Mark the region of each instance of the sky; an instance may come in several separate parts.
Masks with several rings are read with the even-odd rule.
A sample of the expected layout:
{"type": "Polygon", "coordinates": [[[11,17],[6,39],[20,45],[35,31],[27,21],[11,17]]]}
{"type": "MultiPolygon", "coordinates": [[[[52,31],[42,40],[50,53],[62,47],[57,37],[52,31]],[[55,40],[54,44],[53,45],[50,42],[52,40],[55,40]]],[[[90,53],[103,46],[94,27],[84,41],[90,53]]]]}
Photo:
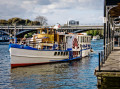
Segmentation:
{"type": "Polygon", "coordinates": [[[0,19],[5,19],[7,20],[13,17],[17,17],[25,19],[36,20],[34,19],[38,16],[45,16],[47,18],[48,22],[49,25],[53,25],[57,23],[64,24],[66,24],[67,21],[72,20],[78,20],[81,25],[84,24],[102,24],[103,22],[103,10],[104,0],[0,0],[0,19]]]}

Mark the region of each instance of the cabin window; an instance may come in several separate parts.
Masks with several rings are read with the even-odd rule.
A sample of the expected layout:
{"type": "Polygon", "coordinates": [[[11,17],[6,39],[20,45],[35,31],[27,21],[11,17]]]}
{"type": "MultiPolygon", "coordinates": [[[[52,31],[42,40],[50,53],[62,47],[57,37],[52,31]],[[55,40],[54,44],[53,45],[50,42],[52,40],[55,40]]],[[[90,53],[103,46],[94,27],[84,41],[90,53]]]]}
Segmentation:
{"type": "Polygon", "coordinates": [[[83,37],[81,35],[81,44],[83,41],[83,37]]]}
{"type": "Polygon", "coordinates": [[[81,55],[81,51],[79,51],[79,55],[81,55]]]}
{"type": "Polygon", "coordinates": [[[81,41],[83,44],[83,37],[81,37],[82,41],[81,41]]]}
{"type": "Polygon", "coordinates": [[[63,52],[61,52],[61,55],[63,55],[63,52]]]}
{"type": "Polygon", "coordinates": [[[66,52],[66,55],[68,55],[68,52],[66,52]]]}
{"type": "Polygon", "coordinates": [[[88,41],[88,37],[86,37],[86,44],[88,41]]]}
{"type": "Polygon", "coordinates": [[[89,41],[89,37],[87,37],[87,44],[89,41]]]}
{"type": "Polygon", "coordinates": [[[83,44],[85,41],[83,36],[83,38],[83,44]]]}
{"type": "Polygon", "coordinates": [[[89,37],[89,42],[91,42],[91,37],[89,37]]]}
{"type": "Polygon", "coordinates": [[[54,55],[55,57],[57,54],[57,52],[55,52],[54,55]]]}
{"type": "Polygon", "coordinates": [[[84,43],[86,39],[85,38],[84,36],[84,43]]]}
{"type": "Polygon", "coordinates": [[[81,42],[81,37],[79,35],[79,42],[81,42]]]}
{"type": "Polygon", "coordinates": [[[65,57],[65,53],[64,51],[64,55],[65,57]]]}
{"type": "Polygon", "coordinates": [[[90,42],[90,38],[88,36],[88,42],[90,42]]]}
{"type": "Polygon", "coordinates": [[[86,37],[86,44],[88,41],[88,37],[86,37]]]}
{"type": "Polygon", "coordinates": [[[88,44],[90,42],[90,38],[88,36],[88,44]]]}
{"type": "Polygon", "coordinates": [[[60,52],[58,52],[58,55],[60,55],[60,52]]]}
{"type": "Polygon", "coordinates": [[[88,42],[90,42],[90,37],[88,37],[88,42]]]}
{"type": "Polygon", "coordinates": [[[87,37],[84,37],[85,41],[86,43],[87,41],[87,37]]]}

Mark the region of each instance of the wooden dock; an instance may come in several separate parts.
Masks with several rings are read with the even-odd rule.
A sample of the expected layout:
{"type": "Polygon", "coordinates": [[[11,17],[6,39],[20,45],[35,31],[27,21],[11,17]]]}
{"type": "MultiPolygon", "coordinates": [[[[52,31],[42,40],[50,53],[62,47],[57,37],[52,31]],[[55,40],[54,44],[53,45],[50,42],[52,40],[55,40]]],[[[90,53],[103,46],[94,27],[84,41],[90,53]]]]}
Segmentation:
{"type": "Polygon", "coordinates": [[[113,80],[111,80],[113,83],[114,84],[117,86],[120,86],[119,82],[120,84],[120,47],[114,47],[114,49],[108,57],[104,64],[100,67],[100,71],[98,67],[95,69],[95,75],[97,76],[98,84],[98,85],[102,85],[104,83],[105,85],[106,80],[109,80],[109,83],[111,78],[113,80]]]}

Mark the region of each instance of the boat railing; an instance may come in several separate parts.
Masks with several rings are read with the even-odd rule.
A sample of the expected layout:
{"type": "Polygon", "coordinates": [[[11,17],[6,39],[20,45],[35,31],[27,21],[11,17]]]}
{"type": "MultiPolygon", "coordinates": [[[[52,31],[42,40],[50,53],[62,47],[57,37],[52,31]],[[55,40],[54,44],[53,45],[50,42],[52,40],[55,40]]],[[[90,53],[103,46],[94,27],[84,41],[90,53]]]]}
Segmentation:
{"type": "Polygon", "coordinates": [[[66,50],[66,42],[56,43],[58,42],[48,41],[42,42],[29,40],[25,40],[27,41],[22,41],[16,42],[21,45],[26,45],[34,48],[48,50],[66,50]]]}

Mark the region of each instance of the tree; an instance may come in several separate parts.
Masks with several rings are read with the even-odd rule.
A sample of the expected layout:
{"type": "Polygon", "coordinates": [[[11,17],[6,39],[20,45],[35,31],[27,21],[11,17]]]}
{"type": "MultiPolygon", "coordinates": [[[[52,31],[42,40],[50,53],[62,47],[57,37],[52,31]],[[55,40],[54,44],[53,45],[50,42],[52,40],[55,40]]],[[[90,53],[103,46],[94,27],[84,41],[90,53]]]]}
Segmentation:
{"type": "Polygon", "coordinates": [[[31,21],[28,19],[25,20],[25,25],[29,25],[28,24],[30,25],[31,21]]]}
{"type": "Polygon", "coordinates": [[[19,24],[21,20],[20,18],[14,17],[16,18],[12,18],[12,24],[19,24]]]}
{"type": "Polygon", "coordinates": [[[8,25],[12,25],[12,18],[8,20],[8,25]]]}
{"type": "Polygon", "coordinates": [[[33,25],[39,25],[41,24],[37,21],[33,21],[33,25]]]}
{"type": "Polygon", "coordinates": [[[35,21],[38,21],[41,26],[46,25],[47,25],[47,18],[43,16],[37,16],[35,19],[35,21]]]}
{"type": "Polygon", "coordinates": [[[7,25],[9,23],[5,20],[1,19],[0,21],[0,25],[7,25]]]}

